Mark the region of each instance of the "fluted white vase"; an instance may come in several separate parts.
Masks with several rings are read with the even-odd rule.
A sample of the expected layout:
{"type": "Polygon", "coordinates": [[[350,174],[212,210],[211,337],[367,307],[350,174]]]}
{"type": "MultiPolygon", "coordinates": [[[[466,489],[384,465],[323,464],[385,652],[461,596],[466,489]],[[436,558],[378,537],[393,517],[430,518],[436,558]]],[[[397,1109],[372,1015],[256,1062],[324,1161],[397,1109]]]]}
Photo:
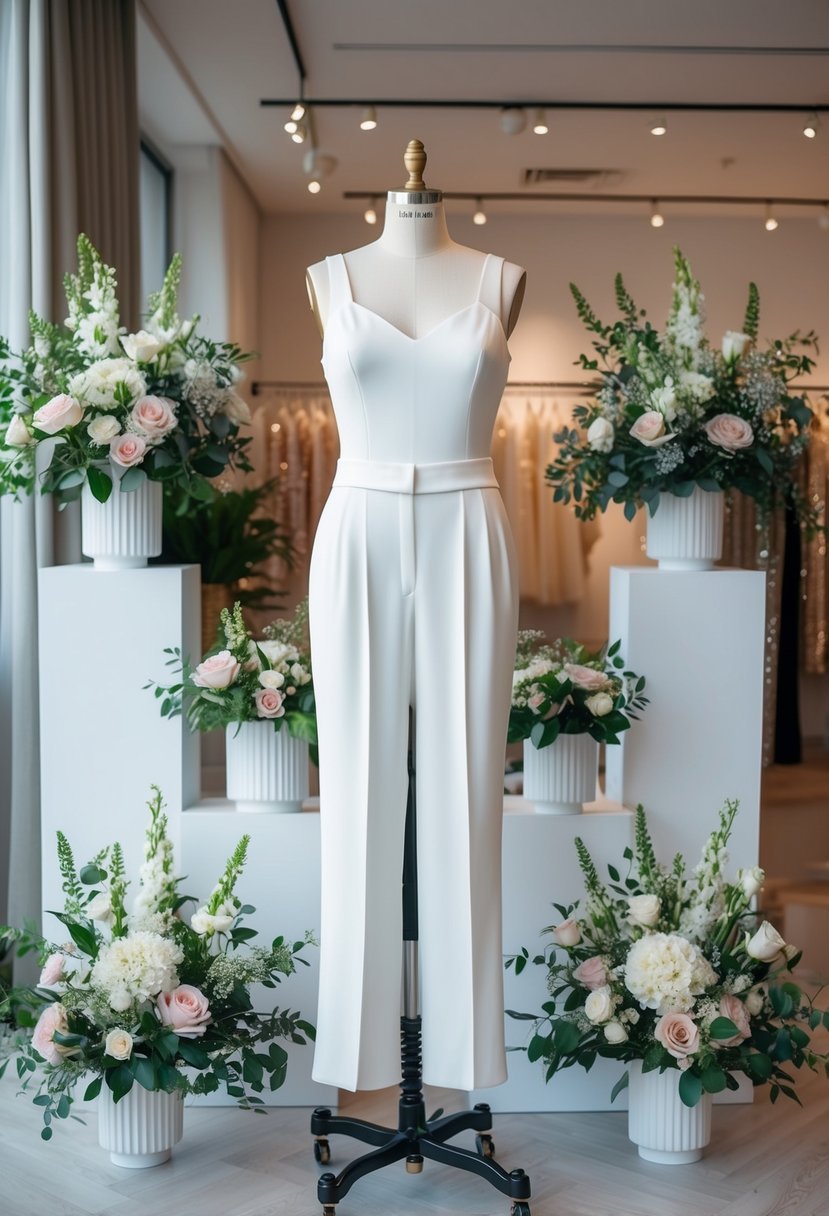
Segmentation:
{"type": "Polygon", "coordinates": [[[695,486],[692,495],[683,498],[669,493],[660,494],[656,514],[647,516],[647,556],[657,560],[660,570],[710,570],[722,553],[724,510],[724,494],[720,491],[706,491],[695,486]]]}
{"type": "Polygon", "coordinates": [[[638,1147],[639,1156],[647,1161],[663,1164],[686,1164],[699,1160],[710,1140],[712,1096],[705,1092],[696,1106],[688,1107],[681,1101],[678,1089],[681,1072],[673,1067],[660,1074],[659,1069],[643,1073],[640,1060],[629,1063],[628,1136],[638,1147]]]}
{"type": "Polygon", "coordinates": [[[530,740],[524,740],[524,780],[523,795],[525,799],[534,803],[536,812],[561,815],[581,813],[584,803],[595,801],[598,765],[598,744],[588,733],[576,734],[560,734],[552,744],[538,750],[530,740]]]}
{"type": "Polygon", "coordinates": [[[107,501],[102,503],[95,498],[86,482],[83,487],[81,516],[82,528],[82,552],[93,559],[95,570],[110,571],[146,567],[148,558],[161,554],[163,489],[159,482],[145,481],[134,491],[120,492],[120,478],[124,471],[113,466],[109,471],[113,479],[113,489],[107,501]]]}
{"type": "Polygon", "coordinates": [[[116,1103],[106,1084],[102,1086],[97,1102],[99,1144],[109,1152],[112,1163],[125,1168],[145,1168],[161,1164],[170,1159],[173,1146],[181,1140],[183,1133],[183,1097],[181,1092],[148,1091],[136,1082],[130,1091],[116,1103]]]}
{"type": "Polygon", "coordinates": [[[226,786],[228,799],[235,801],[237,812],[289,813],[301,811],[303,800],[309,797],[308,744],[292,736],[285,725],[277,732],[271,720],[229,725],[226,729],[226,786]]]}

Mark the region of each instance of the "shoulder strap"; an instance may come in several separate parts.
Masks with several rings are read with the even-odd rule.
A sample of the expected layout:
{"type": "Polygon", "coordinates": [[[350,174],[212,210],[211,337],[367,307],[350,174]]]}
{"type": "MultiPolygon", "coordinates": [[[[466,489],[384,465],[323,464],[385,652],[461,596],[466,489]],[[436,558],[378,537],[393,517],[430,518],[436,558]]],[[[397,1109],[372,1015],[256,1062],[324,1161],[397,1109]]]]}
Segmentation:
{"type": "Polygon", "coordinates": [[[326,257],[326,263],[328,268],[330,295],[330,305],[337,306],[344,300],[353,300],[351,286],[343,254],[340,253],[326,257]]]}
{"type": "Polygon", "coordinates": [[[502,303],[502,282],[504,259],[491,254],[487,254],[482,271],[477,299],[486,305],[497,317],[501,317],[502,303]]]}

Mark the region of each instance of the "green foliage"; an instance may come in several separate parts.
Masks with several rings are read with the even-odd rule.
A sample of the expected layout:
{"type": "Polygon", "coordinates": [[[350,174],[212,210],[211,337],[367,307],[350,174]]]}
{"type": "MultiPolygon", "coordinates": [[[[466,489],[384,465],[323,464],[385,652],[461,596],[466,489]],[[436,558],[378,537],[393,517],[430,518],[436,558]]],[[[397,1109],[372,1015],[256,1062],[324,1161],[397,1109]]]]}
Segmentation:
{"type": "Polygon", "coordinates": [[[760,304],[758,287],[753,281],[749,284],[747,305],[743,325],[743,332],[753,340],[757,341],[759,326],[759,314],[760,304]]]}

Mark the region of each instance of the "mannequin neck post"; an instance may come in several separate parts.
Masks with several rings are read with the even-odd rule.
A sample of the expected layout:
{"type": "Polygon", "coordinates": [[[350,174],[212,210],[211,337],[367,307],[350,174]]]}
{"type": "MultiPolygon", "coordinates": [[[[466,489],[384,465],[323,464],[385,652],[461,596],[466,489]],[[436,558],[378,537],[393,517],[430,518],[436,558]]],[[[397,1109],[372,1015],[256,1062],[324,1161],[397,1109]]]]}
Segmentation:
{"type": "Polygon", "coordinates": [[[454,243],[449,235],[441,193],[434,191],[413,193],[393,191],[387,195],[385,220],[383,232],[377,243],[384,251],[396,256],[409,257],[422,257],[451,248],[454,243]]]}

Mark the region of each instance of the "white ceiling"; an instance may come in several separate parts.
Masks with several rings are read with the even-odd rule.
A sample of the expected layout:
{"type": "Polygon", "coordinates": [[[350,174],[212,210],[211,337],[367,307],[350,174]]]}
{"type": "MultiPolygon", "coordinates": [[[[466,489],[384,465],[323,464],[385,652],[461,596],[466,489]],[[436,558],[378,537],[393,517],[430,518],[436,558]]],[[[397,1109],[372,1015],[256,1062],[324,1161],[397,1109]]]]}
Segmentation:
{"type": "Polygon", "coordinates": [[[222,143],[265,211],[354,211],[361,205],[341,198],[345,190],[383,191],[403,184],[402,151],[413,136],[423,140],[429,153],[428,182],[439,189],[472,193],[535,190],[521,185],[524,168],[604,168],[620,175],[598,191],[653,196],[715,194],[829,199],[829,113],[817,140],[803,138],[801,114],[667,113],[668,135],[657,139],[649,133],[651,112],[550,111],[550,134],[503,136],[494,110],[383,110],[382,98],[669,102],[803,105],[829,104],[829,4],[824,0],[623,0],[288,0],[307,72],[307,96],[377,100],[379,126],[373,133],[358,130],[358,110],[318,108],[314,116],[318,146],[338,159],[338,169],[314,199],[306,192],[302,152],[282,130],[286,112],[259,106],[262,97],[293,97],[298,91],[297,72],[275,0],[139,0],[139,85],[142,120],[148,133],[165,146],[222,143]]]}

